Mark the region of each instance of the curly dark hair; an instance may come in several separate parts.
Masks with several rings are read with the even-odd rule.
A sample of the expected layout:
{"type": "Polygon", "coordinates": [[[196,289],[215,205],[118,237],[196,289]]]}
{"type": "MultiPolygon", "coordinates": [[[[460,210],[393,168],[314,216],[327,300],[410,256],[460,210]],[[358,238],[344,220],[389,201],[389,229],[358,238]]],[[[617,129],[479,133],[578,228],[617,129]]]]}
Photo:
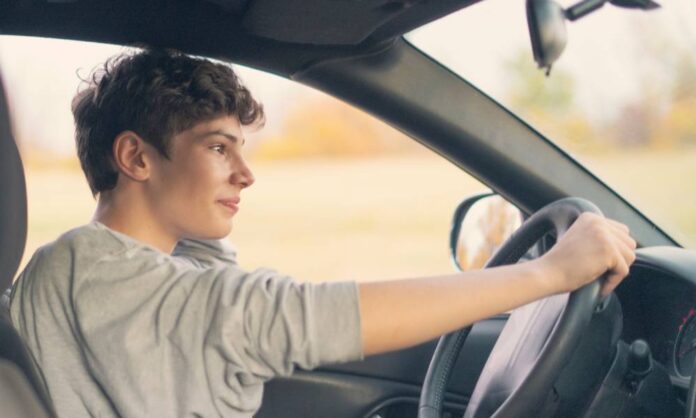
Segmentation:
{"type": "Polygon", "coordinates": [[[251,95],[229,65],[189,56],[177,51],[154,49],[145,49],[140,51],[122,54],[111,58],[103,65],[94,70],[85,82],[87,86],[74,97],[72,104],[75,126],[75,136],[78,156],[93,195],[116,187],[119,172],[114,168],[112,149],[115,138],[123,131],[132,130],[153,146],[165,157],[169,158],[169,142],[173,136],[192,127],[197,123],[228,115],[235,115],[242,125],[262,124],[264,120],[263,107],[251,95]]]}

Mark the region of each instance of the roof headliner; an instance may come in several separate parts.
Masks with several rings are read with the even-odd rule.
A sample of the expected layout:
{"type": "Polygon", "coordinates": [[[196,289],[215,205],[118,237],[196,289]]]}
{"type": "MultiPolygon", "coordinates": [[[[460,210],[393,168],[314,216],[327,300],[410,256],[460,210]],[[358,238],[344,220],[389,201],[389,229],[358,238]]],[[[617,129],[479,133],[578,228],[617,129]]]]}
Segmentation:
{"type": "Polygon", "coordinates": [[[148,44],[154,46],[175,48],[186,52],[231,60],[283,75],[289,76],[319,61],[353,55],[359,55],[383,48],[395,38],[419,26],[479,1],[473,0],[237,0],[140,1],[136,0],[32,1],[0,0],[0,33],[7,34],[50,37],[128,45],[148,44]]]}

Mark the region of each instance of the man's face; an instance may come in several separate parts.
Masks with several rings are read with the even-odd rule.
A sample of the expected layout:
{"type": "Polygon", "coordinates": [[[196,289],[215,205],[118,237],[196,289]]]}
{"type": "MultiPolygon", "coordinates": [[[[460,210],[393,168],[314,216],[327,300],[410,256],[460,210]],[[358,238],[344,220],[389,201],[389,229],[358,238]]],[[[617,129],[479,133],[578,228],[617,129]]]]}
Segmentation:
{"type": "Polygon", "coordinates": [[[165,229],[179,238],[222,238],[230,233],[232,226],[232,218],[239,209],[241,190],[251,185],[254,181],[253,175],[242,156],[241,151],[244,140],[239,121],[235,116],[226,116],[200,123],[191,128],[176,135],[170,141],[170,159],[159,156],[153,159],[154,163],[146,195],[152,199],[150,203],[165,229]]]}

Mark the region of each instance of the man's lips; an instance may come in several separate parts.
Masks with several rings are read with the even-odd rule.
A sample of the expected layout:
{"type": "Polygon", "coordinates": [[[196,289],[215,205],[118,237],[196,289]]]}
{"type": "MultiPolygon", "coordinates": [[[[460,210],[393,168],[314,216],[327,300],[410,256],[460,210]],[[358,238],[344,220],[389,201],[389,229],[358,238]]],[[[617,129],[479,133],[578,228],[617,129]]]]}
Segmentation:
{"type": "Polygon", "coordinates": [[[218,199],[220,200],[216,201],[228,209],[235,212],[238,211],[239,207],[240,200],[239,196],[234,198],[224,199],[218,199]]]}

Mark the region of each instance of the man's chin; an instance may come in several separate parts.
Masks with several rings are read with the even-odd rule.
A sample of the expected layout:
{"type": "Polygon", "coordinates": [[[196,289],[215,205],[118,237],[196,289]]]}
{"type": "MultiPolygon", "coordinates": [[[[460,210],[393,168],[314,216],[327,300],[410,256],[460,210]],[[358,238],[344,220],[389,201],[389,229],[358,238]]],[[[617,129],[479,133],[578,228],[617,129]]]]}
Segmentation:
{"type": "Polygon", "coordinates": [[[185,238],[193,239],[212,240],[222,239],[227,237],[231,233],[232,229],[232,222],[225,222],[227,223],[216,225],[212,225],[207,228],[203,229],[198,229],[194,231],[190,231],[185,238]]]}

